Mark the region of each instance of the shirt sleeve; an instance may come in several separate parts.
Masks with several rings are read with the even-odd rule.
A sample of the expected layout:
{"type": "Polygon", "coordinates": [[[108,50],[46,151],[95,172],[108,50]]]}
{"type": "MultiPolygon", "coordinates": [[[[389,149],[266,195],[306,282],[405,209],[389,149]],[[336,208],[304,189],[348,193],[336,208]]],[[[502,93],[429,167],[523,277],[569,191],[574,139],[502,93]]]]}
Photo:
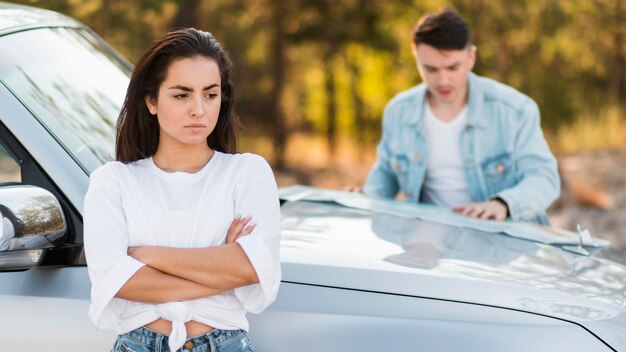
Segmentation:
{"type": "Polygon", "coordinates": [[[256,156],[247,161],[245,176],[249,175],[249,179],[243,179],[241,183],[235,187],[235,213],[243,216],[252,215],[252,221],[258,224],[250,235],[242,237],[237,240],[243,249],[255,270],[260,283],[234,289],[235,296],[243,303],[246,310],[253,313],[259,313],[275,300],[281,278],[281,272],[279,256],[280,240],[280,206],[276,183],[271,169],[265,160],[256,156]]]}
{"type": "Polygon", "coordinates": [[[513,187],[502,191],[489,198],[498,197],[504,200],[508,207],[511,218],[517,221],[530,220],[543,213],[560,194],[560,180],[557,169],[556,159],[550,150],[541,130],[539,109],[535,103],[529,99],[521,112],[521,116],[515,141],[516,177],[518,183],[513,187]]]}
{"type": "Polygon", "coordinates": [[[91,319],[98,328],[112,328],[117,321],[124,306],[124,300],[114,297],[120,288],[145,264],[127,255],[128,237],[126,219],[122,206],[120,180],[116,172],[111,164],[107,164],[91,174],[89,189],[85,197],[83,217],[84,221],[84,243],[89,275],[92,285],[89,315],[91,319]]]}

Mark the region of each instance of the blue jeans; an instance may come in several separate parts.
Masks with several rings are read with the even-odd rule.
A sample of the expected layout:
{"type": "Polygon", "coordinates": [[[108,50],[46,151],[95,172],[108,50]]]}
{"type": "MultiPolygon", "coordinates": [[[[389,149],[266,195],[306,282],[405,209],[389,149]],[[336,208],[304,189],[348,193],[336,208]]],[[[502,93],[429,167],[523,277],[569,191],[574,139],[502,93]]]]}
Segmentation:
{"type": "MultiPolygon", "coordinates": [[[[225,330],[215,329],[205,334],[189,338],[178,352],[243,352],[254,351],[250,343],[246,332],[242,330],[225,330]]],[[[168,336],[145,327],[144,326],[119,336],[113,348],[112,352],[170,352],[168,345],[168,336]]]]}

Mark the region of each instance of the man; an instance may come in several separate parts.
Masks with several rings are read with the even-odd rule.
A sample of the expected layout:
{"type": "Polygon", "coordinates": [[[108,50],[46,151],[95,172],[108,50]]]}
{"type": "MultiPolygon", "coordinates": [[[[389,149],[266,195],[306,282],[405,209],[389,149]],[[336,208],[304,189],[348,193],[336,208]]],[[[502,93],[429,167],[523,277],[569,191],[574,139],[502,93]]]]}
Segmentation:
{"type": "Polygon", "coordinates": [[[378,159],[370,173],[364,187],[365,194],[386,197],[395,197],[399,191],[409,201],[430,203],[451,208],[467,216],[484,219],[504,220],[508,215],[512,220],[549,223],[544,211],[559,195],[560,183],[555,160],[542,134],[538,107],[533,100],[512,88],[492,80],[475,75],[471,71],[475,62],[476,48],[472,43],[467,23],[452,10],[447,9],[436,13],[429,14],[419,21],[413,32],[412,49],[423,83],[394,97],[386,107],[383,120],[383,135],[377,150],[378,159]]]}

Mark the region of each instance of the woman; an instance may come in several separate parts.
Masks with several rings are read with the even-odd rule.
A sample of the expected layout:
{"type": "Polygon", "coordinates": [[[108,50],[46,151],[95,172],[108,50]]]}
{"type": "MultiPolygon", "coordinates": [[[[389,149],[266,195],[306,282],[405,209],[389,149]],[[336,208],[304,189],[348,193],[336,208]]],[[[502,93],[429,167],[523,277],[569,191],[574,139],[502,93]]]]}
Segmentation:
{"type": "Polygon", "coordinates": [[[152,44],[141,57],[134,69],[117,125],[116,161],[104,165],[92,173],[84,209],[86,255],[92,286],[92,299],[89,314],[97,327],[115,329],[120,335],[112,351],[175,351],[183,347],[187,351],[252,351],[246,332],[248,328],[246,312],[260,312],[275,299],[280,281],[279,247],[280,215],[276,184],[270,167],[261,157],[250,154],[236,154],[238,120],[233,110],[234,90],[230,80],[230,60],[212,34],[192,29],[184,29],[169,33],[152,44]]]}

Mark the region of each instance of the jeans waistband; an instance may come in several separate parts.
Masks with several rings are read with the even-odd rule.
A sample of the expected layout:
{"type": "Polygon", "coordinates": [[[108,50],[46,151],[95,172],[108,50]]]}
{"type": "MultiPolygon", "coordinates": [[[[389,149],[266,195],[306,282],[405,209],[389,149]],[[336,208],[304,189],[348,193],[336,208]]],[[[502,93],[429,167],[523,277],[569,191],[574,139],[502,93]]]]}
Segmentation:
{"type": "MultiPolygon", "coordinates": [[[[204,334],[191,337],[189,337],[183,346],[183,350],[188,351],[192,351],[194,347],[205,345],[211,345],[211,352],[232,337],[243,332],[243,330],[228,330],[214,329],[204,334]]],[[[141,327],[122,335],[124,335],[147,346],[148,347],[155,350],[167,350],[168,339],[168,335],[165,335],[146,327],[141,327]]]]}

